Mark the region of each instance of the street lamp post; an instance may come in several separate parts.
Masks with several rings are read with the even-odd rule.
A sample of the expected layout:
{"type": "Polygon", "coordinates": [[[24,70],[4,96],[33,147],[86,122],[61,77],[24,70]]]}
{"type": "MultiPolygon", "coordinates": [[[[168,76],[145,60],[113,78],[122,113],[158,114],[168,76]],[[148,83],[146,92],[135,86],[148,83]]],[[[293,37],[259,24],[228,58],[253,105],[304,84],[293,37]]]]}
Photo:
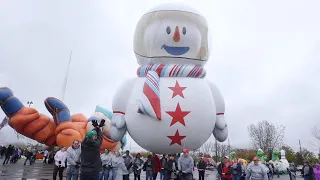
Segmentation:
{"type": "Polygon", "coordinates": [[[27,103],[29,107],[34,104],[33,103],[32,101],[28,101],[27,103]]]}

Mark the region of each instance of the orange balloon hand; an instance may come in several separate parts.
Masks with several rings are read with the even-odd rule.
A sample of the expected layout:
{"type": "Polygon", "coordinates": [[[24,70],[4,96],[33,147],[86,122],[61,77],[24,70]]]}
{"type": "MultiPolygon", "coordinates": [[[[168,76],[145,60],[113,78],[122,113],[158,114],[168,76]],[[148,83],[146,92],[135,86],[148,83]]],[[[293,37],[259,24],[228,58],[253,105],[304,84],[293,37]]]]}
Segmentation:
{"type": "Polygon", "coordinates": [[[8,124],[19,133],[25,136],[45,144],[49,146],[56,144],[56,136],[55,132],[56,128],[56,125],[51,118],[43,114],[40,114],[36,109],[24,106],[18,98],[14,96],[12,91],[6,87],[2,87],[0,90],[0,103],[1,107],[4,112],[9,118],[8,124]]]}
{"type": "Polygon", "coordinates": [[[71,117],[70,112],[66,105],[61,101],[56,98],[50,97],[45,100],[45,105],[47,109],[52,115],[55,123],[57,127],[55,131],[56,137],[56,143],[58,146],[62,146],[62,145],[67,147],[71,146],[73,141],[77,139],[81,143],[84,138],[86,131],[87,122],[87,118],[84,115],[80,114],[76,114],[72,116],[71,117]]]}

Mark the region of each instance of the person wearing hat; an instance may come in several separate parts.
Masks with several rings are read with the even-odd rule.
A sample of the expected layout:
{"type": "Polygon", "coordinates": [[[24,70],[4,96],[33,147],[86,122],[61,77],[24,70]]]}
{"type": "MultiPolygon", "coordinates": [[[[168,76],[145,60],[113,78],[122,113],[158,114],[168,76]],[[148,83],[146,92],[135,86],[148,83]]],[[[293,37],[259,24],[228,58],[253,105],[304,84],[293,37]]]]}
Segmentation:
{"type": "Polygon", "coordinates": [[[183,151],[183,155],[179,158],[178,163],[178,168],[182,174],[181,174],[180,178],[184,179],[185,180],[193,180],[193,174],[194,162],[193,158],[189,155],[189,151],[188,149],[184,149],[183,151]]]}
{"type": "Polygon", "coordinates": [[[263,165],[259,163],[259,159],[256,157],[254,157],[253,160],[254,163],[249,165],[246,171],[246,180],[268,180],[267,170],[266,169],[263,165]]]}
{"type": "Polygon", "coordinates": [[[232,168],[231,168],[233,164],[231,161],[230,161],[228,156],[225,156],[222,163],[221,164],[221,170],[219,171],[221,179],[222,180],[231,180],[232,178],[232,168]]]}
{"type": "Polygon", "coordinates": [[[59,171],[59,179],[62,180],[63,178],[63,172],[65,167],[65,163],[67,156],[66,147],[64,146],[62,146],[60,150],[56,153],[54,157],[55,163],[55,165],[53,173],[53,180],[56,180],[56,177],[59,171]]]}
{"type": "Polygon", "coordinates": [[[99,125],[96,120],[92,120],[92,124],[95,128],[92,130],[87,132],[81,146],[81,167],[80,180],[98,180],[101,168],[100,149],[100,145],[101,147],[103,137],[100,128],[104,126],[105,121],[106,120],[102,119],[99,125]]]}

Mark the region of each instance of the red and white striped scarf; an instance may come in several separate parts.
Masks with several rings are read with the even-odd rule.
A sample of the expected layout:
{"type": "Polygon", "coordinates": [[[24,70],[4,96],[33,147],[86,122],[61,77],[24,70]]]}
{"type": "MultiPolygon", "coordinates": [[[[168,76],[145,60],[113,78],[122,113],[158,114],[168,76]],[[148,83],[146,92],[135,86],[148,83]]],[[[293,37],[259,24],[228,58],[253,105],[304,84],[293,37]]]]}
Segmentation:
{"type": "Polygon", "coordinates": [[[203,78],[206,76],[206,72],[204,68],[198,65],[189,65],[171,64],[148,64],[150,65],[141,66],[138,68],[137,73],[138,77],[146,77],[147,73],[150,71],[155,71],[158,75],[160,77],[184,77],[199,78],[203,78]]]}
{"type": "Polygon", "coordinates": [[[180,77],[201,78],[205,78],[206,72],[201,66],[197,65],[187,65],[165,64],[150,64],[148,65],[142,66],[138,68],[137,73],[138,77],[145,77],[146,79],[143,89],[143,97],[140,98],[138,112],[139,113],[152,117],[161,121],[160,89],[159,90],[160,77],[180,77]]]}

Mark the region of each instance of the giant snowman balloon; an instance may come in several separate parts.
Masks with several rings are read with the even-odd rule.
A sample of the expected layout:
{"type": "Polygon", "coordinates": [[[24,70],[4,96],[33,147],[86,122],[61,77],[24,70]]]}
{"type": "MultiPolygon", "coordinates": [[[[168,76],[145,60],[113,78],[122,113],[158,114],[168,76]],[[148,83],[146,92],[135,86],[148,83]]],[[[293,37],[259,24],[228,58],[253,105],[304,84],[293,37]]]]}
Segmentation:
{"type": "Polygon", "coordinates": [[[112,126],[110,134],[110,138],[114,140],[120,140],[127,130],[131,137],[142,147],[152,152],[165,154],[170,153],[179,153],[185,148],[192,150],[198,149],[205,143],[212,133],[221,142],[225,141],[228,135],[227,125],[224,116],[225,106],[223,98],[216,86],[204,79],[206,72],[203,67],[209,58],[208,43],[208,26],[206,20],[201,14],[189,7],[175,4],[164,4],[153,9],[143,15],[137,25],[134,37],[134,52],[140,66],[137,71],[137,77],[126,81],[122,85],[118,90],[113,101],[113,107],[114,115],[112,119],[112,126]]]}

